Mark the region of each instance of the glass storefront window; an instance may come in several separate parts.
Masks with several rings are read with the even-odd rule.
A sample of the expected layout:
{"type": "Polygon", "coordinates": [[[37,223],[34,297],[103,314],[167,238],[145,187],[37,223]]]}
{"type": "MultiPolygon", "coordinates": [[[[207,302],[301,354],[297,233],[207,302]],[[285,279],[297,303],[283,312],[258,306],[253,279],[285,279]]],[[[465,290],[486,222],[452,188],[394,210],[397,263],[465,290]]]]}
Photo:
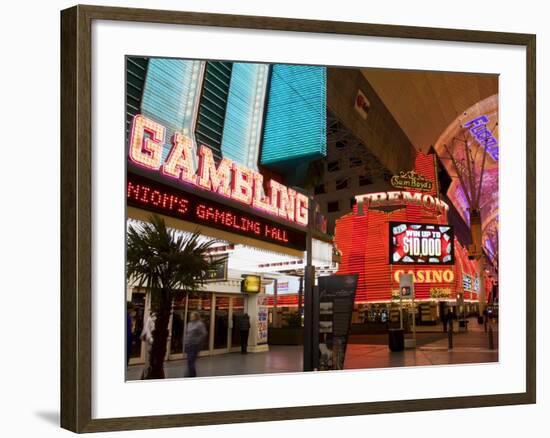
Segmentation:
{"type": "Polygon", "coordinates": [[[230,297],[216,296],[215,299],[214,330],[214,349],[226,349],[228,342],[228,333],[229,309],[230,297]]]}
{"type": "Polygon", "coordinates": [[[186,298],[184,295],[183,297],[175,300],[174,303],[172,319],[172,328],[171,333],[170,352],[172,354],[179,354],[183,353],[183,338],[185,315],[185,304],[186,298]]]}
{"type": "Polygon", "coordinates": [[[207,332],[207,335],[203,344],[201,350],[209,350],[209,339],[210,323],[211,307],[212,297],[210,294],[192,293],[189,294],[188,303],[187,322],[189,321],[191,313],[194,311],[198,312],[200,318],[204,324],[207,332]]]}
{"type": "Polygon", "coordinates": [[[145,305],[145,293],[132,293],[132,302],[133,309],[130,314],[131,318],[132,343],[130,351],[130,358],[141,358],[141,352],[142,344],[140,337],[143,328],[145,305]]]}
{"type": "Polygon", "coordinates": [[[244,297],[233,297],[232,310],[232,325],[231,346],[236,347],[240,346],[240,338],[239,321],[240,317],[244,314],[244,297]]]}

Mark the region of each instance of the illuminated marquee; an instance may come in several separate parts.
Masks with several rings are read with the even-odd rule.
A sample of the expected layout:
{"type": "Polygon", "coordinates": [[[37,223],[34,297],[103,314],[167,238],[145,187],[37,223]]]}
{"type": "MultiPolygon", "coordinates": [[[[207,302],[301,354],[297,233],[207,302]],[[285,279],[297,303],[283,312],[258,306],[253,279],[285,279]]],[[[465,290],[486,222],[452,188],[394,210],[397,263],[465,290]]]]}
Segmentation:
{"type": "Polygon", "coordinates": [[[127,203],[130,205],[221,230],[300,250],[305,250],[305,232],[253,215],[245,213],[235,208],[229,207],[217,202],[207,200],[199,196],[181,191],[169,186],[129,173],[127,177],[127,203]]]}
{"type": "Polygon", "coordinates": [[[130,138],[129,157],[132,162],[142,167],[159,172],[166,176],[217,194],[259,209],[267,213],[304,226],[308,225],[308,197],[273,180],[268,182],[267,196],[264,191],[263,175],[225,158],[216,166],[211,149],[203,145],[198,148],[198,167],[194,168],[193,141],[181,133],[175,133],[171,140],[172,146],[167,157],[163,160],[162,151],[165,140],[166,127],[142,115],[136,115],[133,122],[130,138]]]}
{"type": "Polygon", "coordinates": [[[387,192],[380,192],[358,195],[355,198],[359,209],[363,205],[367,208],[378,208],[402,205],[416,205],[424,207],[428,209],[433,209],[443,213],[449,211],[449,205],[437,197],[428,194],[418,193],[420,192],[415,193],[407,191],[389,191],[387,192]]]}
{"type": "Polygon", "coordinates": [[[425,270],[417,270],[416,272],[412,270],[407,271],[403,270],[395,270],[393,276],[394,282],[399,283],[401,274],[412,274],[415,283],[453,283],[455,278],[454,273],[452,269],[443,269],[439,270],[431,269],[427,269],[425,270]]]}
{"type": "Polygon", "coordinates": [[[391,185],[396,188],[401,189],[413,189],[421,191],[431,191],[433,187],[433,182],[421,175],[417,173],[413,170],[406,172],[402,172],[398,175],[393,175],[390,181],[391,185]]]}

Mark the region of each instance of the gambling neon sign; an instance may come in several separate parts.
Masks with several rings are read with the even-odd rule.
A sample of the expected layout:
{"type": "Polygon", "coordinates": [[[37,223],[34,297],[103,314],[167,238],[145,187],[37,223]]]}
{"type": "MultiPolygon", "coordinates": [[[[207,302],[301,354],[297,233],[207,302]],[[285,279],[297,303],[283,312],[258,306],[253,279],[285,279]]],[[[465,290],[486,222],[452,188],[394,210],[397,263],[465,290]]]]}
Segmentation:
{"type": "Polygon", "coordinates": [[[308,197],[273,180],[269,181],[266,195],[264,189],[263,175],[234,162],[227,158],[223,158],[216,167],[212,152],[208,147],[201,144],[195,158],[192,140],[177,131],[171,139],[172,145],[169,154],[163,160],[162,152],[165,141],[166,127],[138,113],[134,118],[130,135],[129,158],[135,164],[150,170],[157,171],[165,176],[236,201],[259,209],[269,214],[304,226],[308,225],[308,197]],[[198,166],[193,165],[198,160],[198,166]]]}
{"type": "Polygon", "coordinates": [[[172,187],[129,173],[127,177],[127,204],[133,206],[191,222],[276,244],[286,246],[300,250],[305,250],[305,232],[265,219],[245,213],[237,209],[213,201],[207,200],[199,196],[181,191],[172,187]]]}

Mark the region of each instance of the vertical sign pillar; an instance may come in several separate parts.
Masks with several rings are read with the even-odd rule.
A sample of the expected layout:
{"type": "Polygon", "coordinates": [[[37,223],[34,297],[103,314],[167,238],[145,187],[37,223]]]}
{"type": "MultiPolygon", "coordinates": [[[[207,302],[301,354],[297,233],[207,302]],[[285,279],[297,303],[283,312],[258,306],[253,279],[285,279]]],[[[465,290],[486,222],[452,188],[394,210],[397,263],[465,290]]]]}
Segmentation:
{"type": "Polygon", "coordinates": [[[314,295],[315,269],[312,263],[312,234],[314,215],[313,201],[312,197],[308,197],[308,222],[306,238],[306,265],[304,271],[304,337],[303,360],[303,371],[314,371],[314,363],[313,356],[317,354],[318,347],[314,338],[314,295]]]}
{"type": "Polygon", "coordinates": [[[483,315],[483,313],[486,308],[487,302],[486,298],[485,281],[485,270],[484,257],[482,256],[477,260],[478,268],[477,268],[479,275],[479,288],[478,292],[479,308],[480,315],[483,315]]]}
{"type": "Polygon", "coordinates": [[[248,340],[248,351],[252,353],[269,351],[269,347],[267,341],[267,333],[268,329],[267,318],[267,296],[264,294],[251,294],[246,297],[247,305],[247,312],[250,318],[250,328],[248,340]]]}
{"type": "Polygon", "coordinates": [[[278,310],[278,280],[274,278],[273,283],[274,288],[273,303],[273,307],[272,311],[273,319],[272,323],[274,328],[278,328],[280,327],[279,323],[278,310]]]}
{"type": "Polygon", "coordinates": [[[303,358],[303,371],[313,371],[314,367],[313,368],[314,341],[313,337],[314,319],[314,292],[313,288],[314,276],[314,266],[306,266],[304,273],[304,281],[305,285],[304,290],[304,335],[303,358]]]}
{"type": "Polygon", "coordinates": [[[321,370],[344,370],[345,356],[350,330],[358,278],[358,274],[323,276],[318,278],[318,293],[314,302],[316,309],[316,328],[314,332],[317,354],[314,361],[314,368],[321,370]]]}
{"type": "Polygon", "coordinates": [[[407,339],[405,341],[405,347],[416,348],[416,334],[414,300],[414,281],[413,274],[402,274],[399,276],[400,298],[401,303],[403,298],[407,299],[411,299],[412,315],[413,340],[407,339]]]}

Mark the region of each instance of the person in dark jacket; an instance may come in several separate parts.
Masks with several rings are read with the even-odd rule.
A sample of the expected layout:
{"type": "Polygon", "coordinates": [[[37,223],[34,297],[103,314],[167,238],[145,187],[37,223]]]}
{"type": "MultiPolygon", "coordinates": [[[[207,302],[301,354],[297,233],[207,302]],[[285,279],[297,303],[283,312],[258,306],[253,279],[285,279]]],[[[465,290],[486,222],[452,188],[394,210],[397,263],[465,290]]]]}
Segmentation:
{"type": "Polygon", "coordinates": [[[246,312],[239,320],[240,337],[241,343],[241,354],[246,354],[247,352],[248,339],[250,327],[250,320],[249,316],[246,312]]]}
{"type": "Polygon", "coordinates": [[[133,308],[131,303],[127,303],[127,312],[126,319],[127,317],[126,326],[126,357],[127,367],[129,364],[131,353],[133,340],[132,323],[132,312],[133,308]]]}
{"type": "Polygon", "coordinates": [[[452,332],[453,330],[454,317],[454,313],[452,309],[449,309],[447,315],[447,320],[448,330],[452,332]]]}
{"type": "Polygon", "coordinates": [[[448,311],[446,311],[442,314],[441,319],[443,326],[443,332],[447,332],[448,318],[448,311]]]}

